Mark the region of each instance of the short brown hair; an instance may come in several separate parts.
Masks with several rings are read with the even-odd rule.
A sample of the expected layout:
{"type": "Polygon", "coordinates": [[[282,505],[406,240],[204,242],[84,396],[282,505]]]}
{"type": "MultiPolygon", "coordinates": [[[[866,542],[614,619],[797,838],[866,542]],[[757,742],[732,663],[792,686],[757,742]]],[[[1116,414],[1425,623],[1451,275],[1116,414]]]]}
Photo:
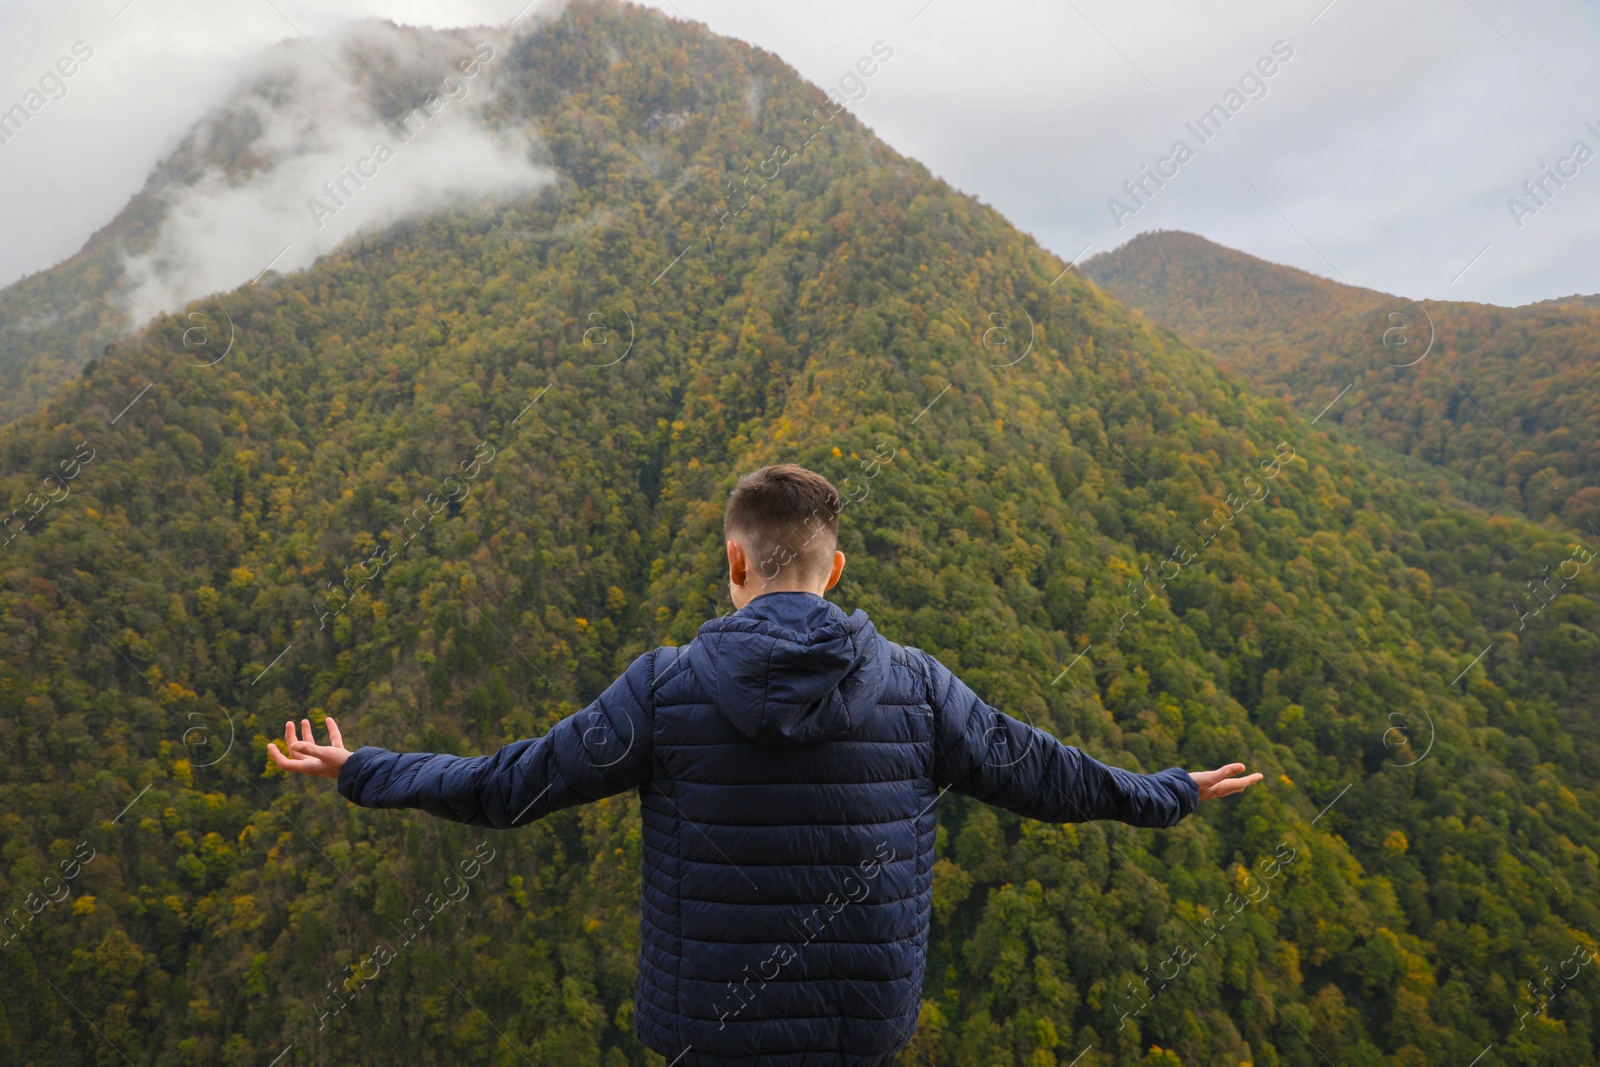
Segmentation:
{"type": "Polygon", "coordinates": [[[827,575],[837,546],[841,497],[833,485],[821,475],[794,464],[770,465],[741,477],[729,496],[724,518],[725,536],[740,540],[750,557],[750,569],[758,578],[769,582],[785,571],[803,580],[813,580],[827,575]]]}

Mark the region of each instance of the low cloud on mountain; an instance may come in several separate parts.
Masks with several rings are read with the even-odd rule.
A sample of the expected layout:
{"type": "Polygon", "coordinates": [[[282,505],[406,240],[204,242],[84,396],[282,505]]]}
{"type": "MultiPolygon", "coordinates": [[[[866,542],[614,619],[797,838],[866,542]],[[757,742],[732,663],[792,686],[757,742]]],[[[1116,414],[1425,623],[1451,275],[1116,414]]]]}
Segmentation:
{"type": "Polygon", "coordinates": [[[379,229],[420,211],[476,208],[497,195],[526,192],[552,182],[555,175],[534,161],[538,148],[521,129],[493,130],[482,120],[510,46],[509,34],[488,30],[419,34],[386,23],[361,22],[325,42],[288,41],[268,50],[224,104],[206,117],[157,180],[162,219],[156,240],[146,253],[133,256],[128,286],[120,296],[123,309],[135,324],[202,295],[248,283],[270,267],[281,272],[305,267],[355,233],[379,229]]]}

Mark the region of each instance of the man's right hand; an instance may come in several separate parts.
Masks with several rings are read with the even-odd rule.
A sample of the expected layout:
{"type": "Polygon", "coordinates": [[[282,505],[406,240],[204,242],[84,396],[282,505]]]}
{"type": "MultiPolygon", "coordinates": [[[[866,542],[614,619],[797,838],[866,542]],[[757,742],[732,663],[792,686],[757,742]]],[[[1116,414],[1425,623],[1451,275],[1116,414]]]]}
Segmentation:
{"type": "Polygon", "coordinates": [[[1204,800],[1224,797],[1239,793],[1262,779],[1263,775],[1259,772],[1245,777],[1234,777],[1246,769],[1243,763],[1236,763],[1223,766],[1213,771],[1197,772],[1189,772],[1199,789],[1199,800],[1204,800]]]}

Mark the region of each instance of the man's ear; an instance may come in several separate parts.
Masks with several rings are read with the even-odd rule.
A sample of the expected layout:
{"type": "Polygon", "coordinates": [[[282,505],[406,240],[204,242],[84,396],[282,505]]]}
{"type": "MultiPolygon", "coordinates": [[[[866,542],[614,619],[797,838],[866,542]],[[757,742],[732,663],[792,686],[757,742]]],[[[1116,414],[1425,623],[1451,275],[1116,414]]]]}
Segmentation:
{"type": "Polygon", "coordinates": [[[729,566],[729,576],[731,584],[741,587],[745,585],[747,577],[747,558],[744,548],[739,542],[729,539],[726,543],[726,549],[729,566]]]}
{"type": "Polygon", "coordinates": [[[831,590],[838,582],[842,575],[846,560],[845,553],[836,550],[834,556],[829,576],[824,591],[831,590]]]}

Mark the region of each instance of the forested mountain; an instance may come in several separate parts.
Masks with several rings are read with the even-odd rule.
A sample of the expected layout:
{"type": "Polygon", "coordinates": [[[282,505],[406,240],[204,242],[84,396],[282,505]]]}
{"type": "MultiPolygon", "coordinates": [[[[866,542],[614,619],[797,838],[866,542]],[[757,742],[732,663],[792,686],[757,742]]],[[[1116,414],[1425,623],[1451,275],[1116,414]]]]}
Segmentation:
{"type": "Polygon", "coordinates": [[[44,272],[36,273],[0,291],[0,424],[33,411],[65,380],[76,373],[108,343],[125,329],[125,319],[111,299],[122,270],[113,249],[86,247],[70,259],[44,272]]]}
{"type": "Polygon", "coordinates": [[[1409,458],[1420,472],[1429,464],[1458,476],[1452,484],[1485,503],[1504,503],[1539,520],[1553,515],[1574,528],[1600,529],[1600,344],[1600,296],[1573,296],[1515,308],[1455,301],[1415,301],[1346,285],[1240,253],[1189,233],[1150,232],[1086,261],[1081,268],[1115,296],[1217,355],[1222,364],[1267,391],[1291,398],[1299,411],[1337,424],[1409,458]]]}
{"type": "Polygon", "coordinates": [[[0,433],[9,534],[0,589],[0,890],[11,903],[0,997],[0,1062],[24,1064],[657,1064],[632,1037],[639,880],[638,797],[625,795],[505,834],[345,804],[327,782],[285,779],[264,757],[286,718],[338,716],[348,743],[475,754],[538,733],[591,700],[643,648],[691,640],[700,620],[728,610],[719,541],[721,503],[737,474],[782,459],[825,471],[844,491],[842,606],[867,610],[888,638],[929,649],[992,703],[1133,770],[1245,760],[1267,781],[1166,831],[1026,822],[950,795],[943,797],[924,1016],[902,1063],[941,1066],[1580,1064],[1596,1059],[1600,982],[1580,969],[1600,939],[1600,742],[1593,721],[1600,629],[1591,562],[1550,529],[1411,487],[1401,467],[1216,367],[1211,356],[1104,295],[981,204],[898,155],[773,56],[635,6],[577,2],[510,45],[496,114],[547,146],[554,186],[427,215],[351,242],[307,271],[271,276],[157,320],[0,433]]]}
{"type": "Polygon", "coordinates": [[[1600,294],[1575,294],[1564,297],[1537,302],[1541,305],[1573,305],[1590,308],[1600,308],[1600,294]]]}
{"type": "MultiPolygon", "coordinates": [[[[85,244],[68,260],[0,289],[0,425],[30,412],[112,343],[149,320],[153,304],[171,311],[167,281],[195,295],[252,277],[284,256],[309,262],[308,246],[332,247],[330,238],[351,228],[336,224],[417,183],[390,163],[411,135],[431,134],[435,188],[449,191],[449,173],[472,173],[474,158],[451,168],[450,160],[478,148],[469,138],[440,143],[440,126],[454,133],[483,102],[483,87],[499,73],[495,55],[507,32],[492,28],[430,31],[367,20],[352,23],[318,47],[293,39],[267,50],[152,171],[139,191],[111,221],[95,229],[84,219],[85,244]],[[264,234],[273,242],[225,285],[198,285],[238,255],[250,256],[264,234]],[[384,178],[362,196],[361,178],[349,173],[364,157],[384,178]],[[376,167],[367,153],[375,136],[385,138],[390,152],[376,167]],[[453,75],[455,89],[440,93],[440,82],[453,75]],[[324,205],[326,214],[306,210],[312,199],[324,205]],[[318,184],[331,179],[343,184],[330,191],[318,184]]],[[[77,212],[74,198],[54,183],[40,190],[77,212]]]]}

